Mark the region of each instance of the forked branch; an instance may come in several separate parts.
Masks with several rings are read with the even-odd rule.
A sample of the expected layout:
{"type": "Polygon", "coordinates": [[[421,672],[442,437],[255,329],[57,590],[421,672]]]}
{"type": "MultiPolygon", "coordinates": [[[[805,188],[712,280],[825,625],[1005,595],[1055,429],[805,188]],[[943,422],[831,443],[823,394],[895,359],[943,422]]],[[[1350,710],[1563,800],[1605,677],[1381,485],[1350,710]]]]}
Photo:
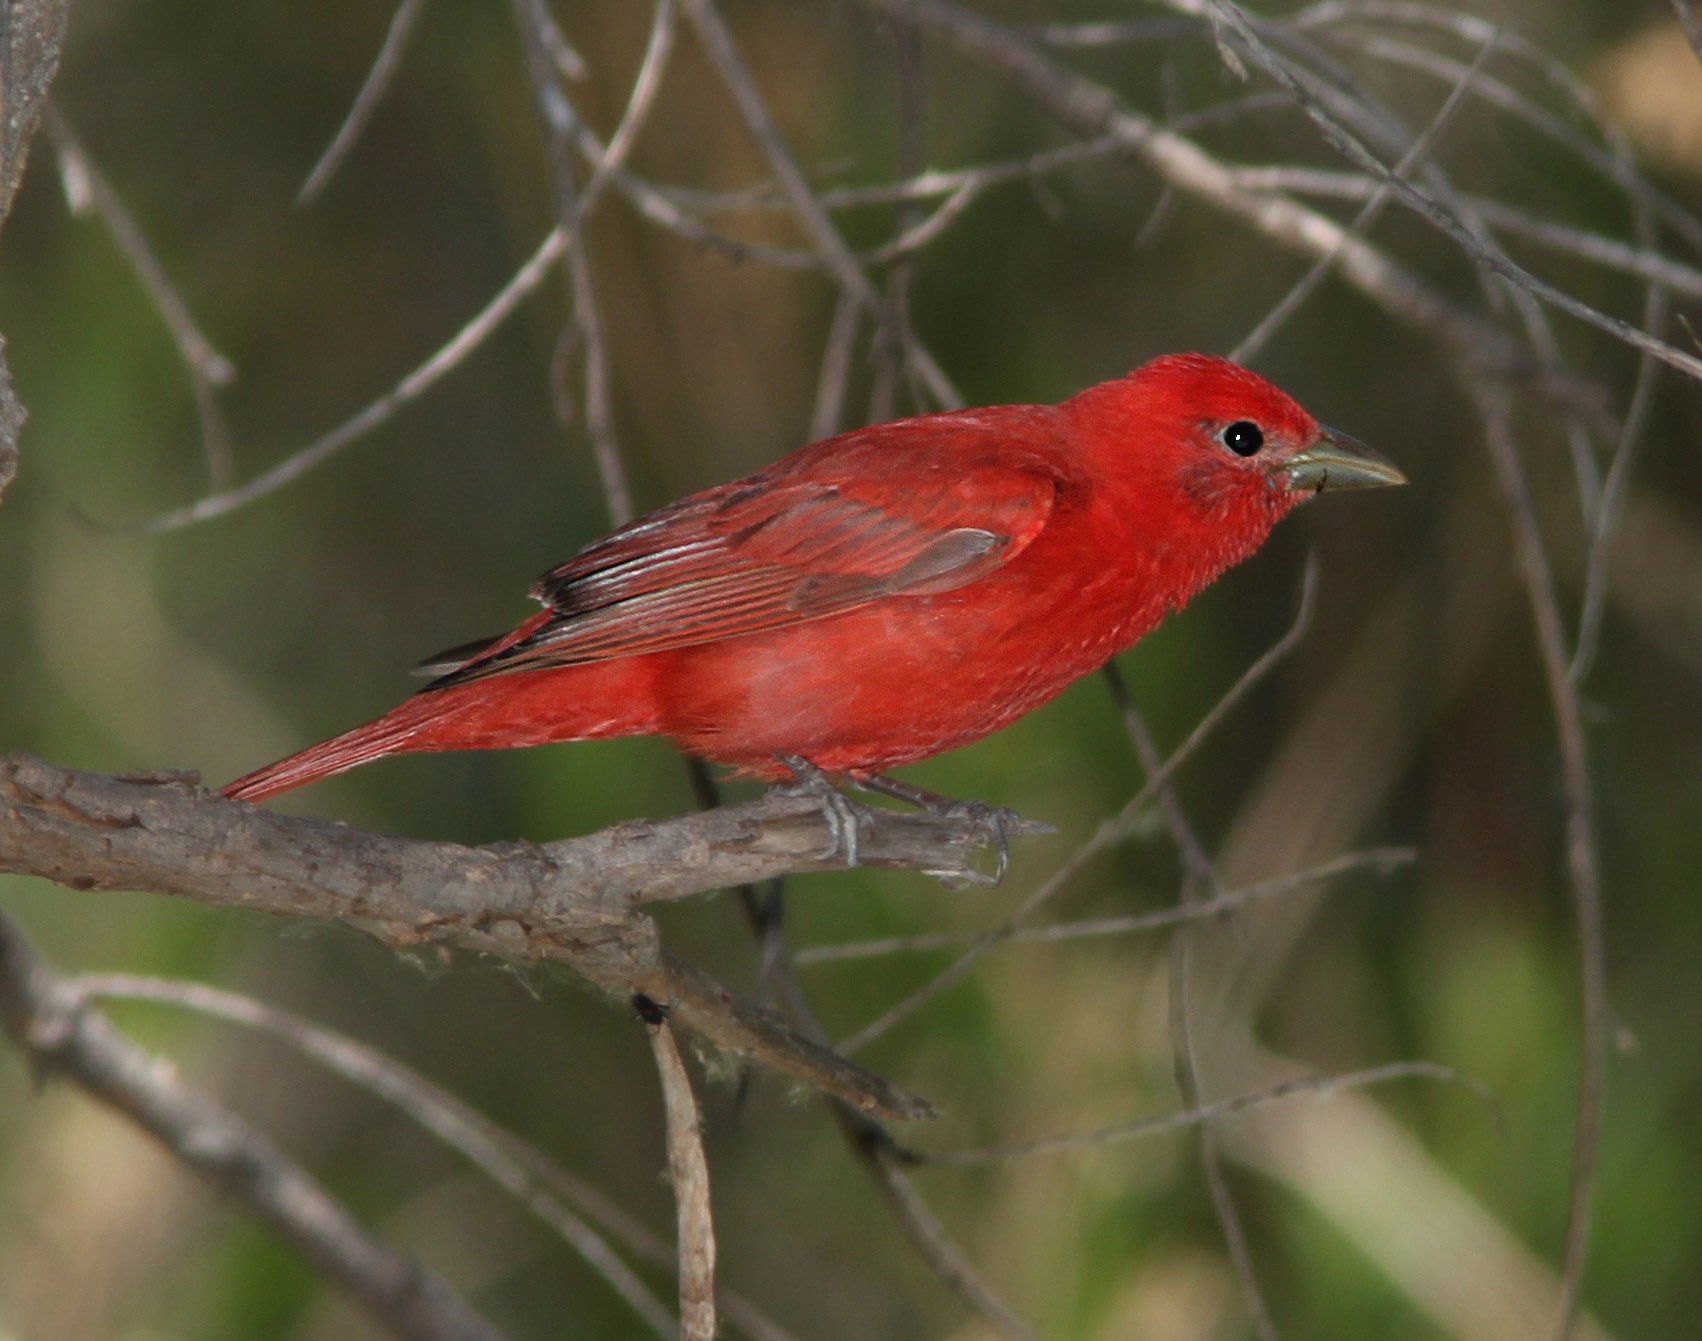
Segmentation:
{"type": "MultiPolygon", "coordinates": [[[[716,1045],[828,1092],[865,1112],[899,1120],[931,1115],[929,1104],[790,1031],[775,1015],[735,996],[706,974],[666,954],[643,905],[796,872],[836,869],[829,827],[815,799],[780,795],[662,821],[634,820],[588,836],[543,845],[507,844],[478,849],[391,837],[324,821],[282,815],[231,802],[178,776],[127,778],[74,772],[16,753],[0,761],[0,870],[41,876],[71,888],[148,890],[221,906],[340,922],[397,947],[456,946],[512,960],[562,962],[622,1000],[638,992],[671,1008],[670,1019],[716,1045]]],[[[859,842],[864,864],[967,877],[984,836],[971,821],[873,810],[859,842]]]]}

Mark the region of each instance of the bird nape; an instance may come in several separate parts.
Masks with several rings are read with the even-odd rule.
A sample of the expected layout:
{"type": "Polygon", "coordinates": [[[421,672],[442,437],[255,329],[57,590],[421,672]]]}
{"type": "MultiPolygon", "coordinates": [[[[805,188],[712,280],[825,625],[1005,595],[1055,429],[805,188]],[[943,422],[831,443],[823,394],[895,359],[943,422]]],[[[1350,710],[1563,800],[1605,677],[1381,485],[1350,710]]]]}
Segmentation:
{"type": "Polygon", "coordinates": [[[858,782],[980,738],[1012,722],[1133,643],[1262,543],[1276,522],[1312,493],[1404,483],[1400,470],[1353,439],[1320,426],[1292,399],[1259,376],[1218,357],[1172,354],[1053,406],[1010,405],[895,420],[809,444],[750,477],[695,493],[596,540],[532,587],[544,608],[504,636],[447,653],[435,681],[382,717],[246,775],[222,788],[225,796],[254,802],[389,755],[662,734],[686,751],[763,780],[797,779],[800,760],[814,773],[858,782]]]}

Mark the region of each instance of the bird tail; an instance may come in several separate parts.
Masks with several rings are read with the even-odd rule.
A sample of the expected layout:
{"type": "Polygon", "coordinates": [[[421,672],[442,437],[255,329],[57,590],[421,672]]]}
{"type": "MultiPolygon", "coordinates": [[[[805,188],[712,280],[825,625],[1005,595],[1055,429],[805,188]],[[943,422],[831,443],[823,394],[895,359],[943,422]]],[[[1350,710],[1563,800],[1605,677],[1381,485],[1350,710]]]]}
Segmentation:
{"type": "Polygon", "coordinates": [[[226,798],[255,802],[349,770],[382,757],[415,752],[507,748],[555,742],[653,733],[659,730],[644,658],[631,658],[495,677],[421,691],[382,717],[261,768],[225,785],[221,790],[226,798]]]}
{"type": "Polygon", "coordinates": [[[382,717],[258,769],[225,785],[220,792],[229,799],[256,802],[344,772],[379,758],[412,750],[447,747],[415,743],[423,728],[441,714],[441,706],[431,703],[428,695],[408,699],[396,709],[382,717]]]}

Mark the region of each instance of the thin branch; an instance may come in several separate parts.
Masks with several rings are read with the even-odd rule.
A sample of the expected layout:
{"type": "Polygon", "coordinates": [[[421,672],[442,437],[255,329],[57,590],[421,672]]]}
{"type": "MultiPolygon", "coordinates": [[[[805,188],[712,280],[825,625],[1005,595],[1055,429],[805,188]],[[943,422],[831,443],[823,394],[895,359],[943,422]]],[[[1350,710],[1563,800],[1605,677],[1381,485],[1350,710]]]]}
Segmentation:
{"type": "Polygon", "coordinates": [[[1111,89],[1058,63],[1016,32],[946,0],[864,0],[873,8],[908,15],[971,59],[987,65],[1022,90],[1087,142],[1111,135],[1171,185],[1251,225],[1276,244],[1314,257],[1335,252],[1340,276],[1381,307],[1410,324],[1464,350],[1483,368],[1514,374],[1530,372],[1529,355],[1503,331],[1447,299],[1366,240],[1350,237],[1339,223],[1286,197],[1247,191],[1235,182],[1232,168],[1188,138],[1134,111],[1111,89]]]}
{"type": "MultiPolygon", "coordinates": [[[[1009,944],[1050,943],[1147,933],[1197,922],[1210,921],[1354,870],[1369,869],[1382,874],[1418,858],[1414,848],[1377,848],[1343,855],[1310,868],[1226,892],[1211,898],[1141,914],[1132,914],[1015,928],[1003,938],[1009,944]]],[[[806,947],[793,953],[792,960],[798,967],[949,949],[976,942],[984,933],[972,931],[930,933],[806,947]]]]}
{"type": "Polygon", "coordinates": [[[559,228],[551,231],[534,253],[499,292],[453,338],[378,399],[347,420],[244,485],[208,496],[131,528],[140,535],[160,534],[219,517],[266,497],[298,479],[392,417],[462,363],[541,284],[566,247],[566,237],[559,228]]]}
{"type": "MultiPolygon", "coordinates": [[[[1340,246],[1317,258],[1303,275],[1228,356],[1236,362],[1250,362],[1294,311],[1299,308],[1334,267],[1340,246]]],[[[1393,169],[1393,177],[1404,181],[1429,154],[1444,128],[1450,123],[1495,46],[1493,39],[1484,41],[1471,68],[1458,80],[1422,134],[1414,139],[1393,169]]],[[[1365,235],[1380,215],[1392,194],[1388,182],[1382,182],[1366,200],[1347,227],[1344,239],[1365,235]]]]}
{"type": "Polygon", "coordinates": [[[584,229],[585,207],[580,198],[575,161],[576,128],[580,119],[560,84],[560,73],[549,37],[554,25],[543,0],[513,0],[536,110],[544,135],[546,154],[558,227],[568,239],[565,261],[569,303],[583,365],[583,405],[586,427],[612,523],[620,527],[633,517],[631,492],[615,433],[607,337],[586,248],[584,229]]]}
{"type": "Polygon", "coordinates": [[[678,1234],[678,1282],[681,1341],[712,1341],[717,1327],[714,1278],[715,1244],[707,1163],[704,1151],[698,1108],[672,1030],[665,1018],[649,1030],[651,1048],[657,1067],[665,1106],[669,1176],[676,1202],[678,1234]]]}
{"type": "MultiPolygon", "coordinates": [[[[25,168],[30,144],[36,132],[59,61],[69,17],[69,0],[17,0],[0,5],[0,223],[8,216],[25,168]]],[[[4,354],[4,337],[0,335],[0,499],[16,476],[19,454],[18,441],[27,414],[16,396],[4,354]]]]}
{"type": "Polygon", "coordinates": [[[1193,19],[1156,19],[1152,20],[1109,21],[1046,24],[1031,30],[1034,39],[1046,45],[1060,49],[1091,50],[1153,42],[1167,42],[1198,35],[1202,25],[1193,19]]]}
{"type": "Polygon", "coordinates": [[[677,1322],[599,1234],[566,1202],[574,1201],[628,1243],[659,1249],[649,1256],[668,1264],[674,1259],[628,1217],[529,1146],[419,1074],[376,1049],[255,999],[199,983],[124,974],[84,974],[65,981],[81,999],[142,1001],[168,1004],[263,1032],[390,1105],[474,1164],[495,1184],[513,1196],[579,1253],[660,1337],[672,1338],[677,1322]]]}
{"type": "Polygon", "coordinates": [[[4,339],[0,336],[0,499],[16,476],[18,457],[18,441],[26,416],[23,406],[17,399],[8,367],[4,357],[4,339]]]}
{"type": "MultiPolygon", "coordinates": [[[[1601,115],[1595,92],[1560,62],[1517,34],[1476,15],[1402,0],[1360,0],[1346,6],[1327,0],[1294,17],[1296,26],[1315,26],[1374,18],[1446,31],[1473,45],[1494,34],[1500,51],[1525,63],[1568,100],[1576,114],[1588,121],[1605,143],[1606,150],[1580,135],[1567,123],[1546,114],[1528,99],[1497,81],[1486,81],[1482,88],[1487,100],[1569,151],[1651,212],[1694,247],[1702,248],[1702,219],[1654,186],[1639,170],[1622,133],[1601,115]]],[[[1381,38],[1368,53],[1451,81],[1453,75],[1445,58],[1425,47],[1381,38]]]]}
{"type": "Polygon", "coordinates": [[[1693,0],[1670,0],[1671,5],[1679,21],[1693,52],[1702,60],[1702,16],[1699,16],[1693,0]]]}
{"type": "MultiPolygon", "coordinates": [[[[1471,14],[1407,0],[1324,0],[1295,16],[1293,23],[1304,26],[1349,22],[1369,18],[1445,32],[1473,44],[1495,33],[1501,52],[1527,65],[1567,100],[1577,115],[1591,124],[1605,146],[1605,150],[1578,134],[1567,122],[1544,114],[1526,98],[1498,84],[1485,85],[1497,105],[1573,154],[1620,189],[1641,215],[1652,215],[1695,249],[1702,250],[1702,219],[1654,186],[1640,171],[1624,133],[1602,115],[1595,91],[1564,65],[1524,37],[1471,14]]],[[[1402,60],[1433,75],[1448,76],[1427,48],[1401,43],[1398,57],[1389,55],[1396,47],[1377,53],[1385,58],[1402,60]]]]}
{"type": "MultiPolygon", "coordinates": [[[[1227,1183],[1217,1140],[1209,1128],[1202,1126],[1198,1135],[1201,1166],[1229,1259],[1258,1336],[1264,1341],[1277,1341],[1278,1332],[1256,1270],[1243,1219],[1227,1183]]],[[[1191,1011],[1193,940],[1185,926],[1170,945],[1169,1010],[1174,1076],[1184,1106],[1197,1109],[1202,1102],[1201,1070],[1191,1011]]],[[[1199,903],[1201,886],[1218,898],[1223,892],[1216,873],[1185,814],[1172,783],[1159,788],[1159,806],[1183,860],[1184,874],[1179,895],[1184,906],[1199,903]]],[[[1114,663],[1106,667],[1106,675],[1143,769],[1150,778],[1161,768],[1161,756],[1114,663]]],[[[1308,558],[1309,573],[1316,565],[1308,558]]]]}
{"type": "Polygon", "coordinates": [[[1568,1211],[1559,1312],[1554,1335],[1560,1341],[1570,1336],[1581,1308],[1581,1291],[1588,1250],[1606,1078],[1606,1052],[1609,1027],[1599,861],[1593,829],[1594,810],[1581,705],[1569,671],[1558,598],[1511,425],[1509,394],[1484,382],[1473,370],[1462,369],[1462,377],[1479,411],[1490,456],[1510,519],[1517,559],[1531,614],[1559,741],[1567,827],[1567,859],[1579,947],[1582,1030],[1571,1192],[1568,1211]]]}
{"type": "MultiPolygon", "coordinates": [[[[906,1236],[947,1288],[974,1312],[1015,1341],[1024,1341],[1031,1333],[977,1273],[909,1183],[898,1161],[877,1154],[897,1150],[889,1131],[877,1121],[842,1102],[830,1101],[830,1108],[846,1145],[873,1179],[906,1236]]],[[[827,1035],[794,973],[782,919],[783,882],[776,880],[764,892],[748,884],[738,890],[750,927],[763,947],[763,979],[784,1001],[796,1026],[811,1040],[824,1044],[827,1035]]],[[[719,796],[707,771],[693,760],[691,775],[700,804],[715,805],[719,796]]]]}
{"type": "Polygon", "coordinates": [[[218,390],[232,382],[237,372],[231,362],[218,352],[200,329],[183,298],[129,210],[84,149],[65,118],[50,103],[44,118],[45,129],[59,159],[62,180],[73,213],[97,213],[168,329],[189,378],[196,403],[210,488],[216,491],[229,485],[233,472],[228,431],[218,401],[218,390]]]}
{"type": "Polygon", "coordinates": [[[312,203],[339,169],[368,125],[377,106],[387,91],[398,68],[407,43],[423,10],[425,0],[401,0],[392,16],[385,38],[365,79],[341,125],[305,180],[297,195],[297,206],[312,203]]]}
{"type": "Polygon", "coordinates": [[[848,289],[840,288],[825,342],[817,379],[817,388],[810,424],[811,440],[818,441],[833,435],[843,428],[845,403],[850,376],[856,337],[863,312],[862,306],[848,289]]]}
{"type": "Polygon", "coordinates": [[[579,205],[582,214],[595,204],[608,183],[623,167],[660,94],[663,76],[674,49],[677,26],[678,0],[657,0],[649,37],[620,122],[597,158],[592,173],[580,195],[579,205]]]}
{"type": "Polygon", "coordinates": [[[0,1020],[15,1044],[39,1070],[66,1078],[127,1117],[174,1156],[274,1230],[319,1273],[349,1293],[384,1329],[408,1341],[498,1341],[500,1334],[446,1285],[412,1259],[377,1241],[298,1165],[235,1115],[182,1083],[170,1069],[125,1039],[35,954],[8,919],[0,915],[0,1020]]]}
{"type": "Polygon", "coordinates": [[[132,215],[85,150],[59,109],[49,104],[44,119],[45,130],[59,159],[73,213],[94,210],[105,224],[170,331],[180,355],[192,376],[216,386],[228,385],[237,375],[233,363],[215,349],[199,326],[132,215]]]}
{"type": "Polygon", "coordinates": [[[925,1166],[974,1166],[1054,1153],[1071,1152],[1203,1127],[1218,1119],[1247,1113],[1301,1095],[1322,1101],[1338,1093],[1408,1078],[1433,1079],[1462,1086],[1489,1106],[1499,1122],[1500,1102],[1492,1090],[1467,1074],[1441,1064],[1419,1061],[1391,1063],[1339,1074],[1300,1078],[1159,1117],[1135,1119],[1083,1132],[972,1149],[935,1152],[905,1150],[906,1160],[925,1166]]]}
{"type": "Polygon", "coordinates": [[[841,1119],[853,1148],[874,1177],[876,1185],[913,1247],[936,1274],[985,1321],[1011,1341],[1035,1341],[1036,1333],[986,1286],[907,1178],[904,1167],[909,1161],[878,1125],[862,1121],[841,1109],[841,1119]]]}
{"type": "MultiPolygon", "coordinates": [[[[306,446],[244,486],[214,494],[134,528],[143,535],[164,532],[218,517],[265,497],[292,482],[383,423],[460,364],[547,278],[550,268],[570,251],[567,231],[554,228],[520,270],[459,333],[390,391],[341,425],[306,446]]],[[[597,167],[580,198],[577,214],[582,216],[610,180],[629,181],[619,165],[653,103],[661,69],[671,43],[673,2],[663,0],[628,108],[609,151],[596,144],[597,167]]],[[[588,405],[602,408],[596,423],[606,429],[611,417],[604,413],[606,396],[602,368],[587,365],[588,405]]],[[[596,142],[582,126],[571,127],[582,148],[587,139],[596,142]]],[[[604,456],[599,455],[599,465],[609,479],[604,456]]],[[[593,434],[595,442],[605,442],[608,434],[593,434]]],[[[560,64],[553,55],[549,57],[552,69],[560,64]]]]}
{"type": "MultiPolygon", "coordinates": [[[[1610,561],[1629,497],[1632,469],[1652,411],[1660,368],[1647,354],[1640,361],[1636,381],[1618,443],[1594,513],[1588,517],[1589,542],[1585,563],[1585,577],[1574,648],[1568,671],[1574,690],[1581,689],[1593,668],[1606,601],[1610,561]]],[[[1665,326],[1671,305],[1665,286],[1653,281],[1646,292],[1643,320],[1646,327],[1655,331],[1665,326]]],[[[1656,237],[1656,225],[1641,206],[1637,215],[1640,244],[1651,249],[1656,237]]]]}
{"type": "MultiPolygon", "coordinates": [[[[696,28],[703,45],[803,227],[841,287],[854,295],[867,311],[879,319],[882,300],[837,229],[792,156],[713,0],[683,0],[686,12],[696,28]]],[[[956,408],[965,403],[953,383],[918,341],[907,343],[907,364],[941,408],[956,408]]]]}
{"type": "Polygon", "coordinates": [[[1239,7],[1224,0],[1162,0],[1178,11],[1218,15],[1239,40],[1252,60],[1291,95],[1316,126],[1324,140],[1357,167],[1387,184],[1397,197],[1423,219],[1447,236],[1480,266],[1529,293],[1538,300],[1604,332],[1631,347],[1650,354],[1702,381],[1702,358],[1687,353],[1548,284],[1484,242],[1467,225],[1424,192],[1395,176],[1360,140],[1331,118],[1255,30],[1239,7]]]}
{"type": "MultiPolygon", "coordinates": [[[[909,294],[914,272],[913,253],[901,250],[891,262],[873,336],[873,383],[866,422],[881,423],[896,415],[901,372],[912,363],[913,328],[910,321],[909,294]]],[[[895,17],[891,22],[899,98],[900,139],[898,169],[901,177],[911,177],[922,170],[925,150],[923,126],[926,98],[921,37],[914,25],[895,17]]],[[[893,224],[897,243],[919,223],[917,205],[900,204],[893,224]]],[[[950,200],[934,216],[942,221],[950,210],[950,200]]]]}
{"type": "MultiPolygon", "coordinates": [[[[1618,240],[1543,219],[1505,203],[1481,196],[1464,196],[1465,202],[1486,224],[1499,231],[1561,253],[1664,286],[1693,298],[1702,298],[1702,271],[1644,246],[1633,246],[1618,240]]],[[[1286,192],[1349,200],[1366,198],[1383,188],[1362,173],[1300,167],[1252,166],[1234,169],[1236,179],[1249,190],[1286,192]]]]}

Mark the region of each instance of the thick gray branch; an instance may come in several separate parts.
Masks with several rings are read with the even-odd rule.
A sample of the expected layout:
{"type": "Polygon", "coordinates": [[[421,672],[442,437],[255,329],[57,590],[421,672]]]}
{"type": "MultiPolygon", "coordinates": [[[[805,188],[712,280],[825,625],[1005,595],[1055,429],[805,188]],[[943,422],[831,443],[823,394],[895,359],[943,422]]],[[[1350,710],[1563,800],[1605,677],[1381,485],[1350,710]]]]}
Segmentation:
{"type": "Polygon", "coordinates": [[[56,73],[69,11],[67,0],[15,0],[0,7],[0,104],[3,108],[3,119],[0,123],[0,220],[8,213],[24,169],[28,145],[38,127],[48,89],[56,73]]]}
{"type": "MultiPolygon", "coordinates": [[[[8,0],[0,5],[0,222],[7,216],[24,168],[28,143],[38,127],[48,88],[57,70],[68,14],[68,0],[8,0]]],[[[26,414],[14,394],[4,355],[4,341],[0,338],[0,496],[16,474],[18,452],[17,441],[26,414]]]]}
{"type": "MultiPolygon", "coordinates": [[[[865,1111],[893,1117],[925,1116],[928,1104],[789,1031],[775,1016],[737,998],[695,969],[666,955],[643,905],[795,872],[834,869],[829,828],[814,798],[779,796],[661,821],[635,820],[588,836],[541,845],[505,844],[484,848],[402,839],[230,802],[179,777],[126,778],[76,772],[15,753],[0,760],[0,871],[37,875],[72,888],[146,890],[228,907],[342,922],[398,948],[447,943],[515,960],[562,962],[617,996],[640,993],[673,1007],[672,1019],[720,1046],[818,1086],[865,1111]]],[[[864,864],[964,875],[985,834],[973,821],[873,810],[858,842],[864,864]]]]}

